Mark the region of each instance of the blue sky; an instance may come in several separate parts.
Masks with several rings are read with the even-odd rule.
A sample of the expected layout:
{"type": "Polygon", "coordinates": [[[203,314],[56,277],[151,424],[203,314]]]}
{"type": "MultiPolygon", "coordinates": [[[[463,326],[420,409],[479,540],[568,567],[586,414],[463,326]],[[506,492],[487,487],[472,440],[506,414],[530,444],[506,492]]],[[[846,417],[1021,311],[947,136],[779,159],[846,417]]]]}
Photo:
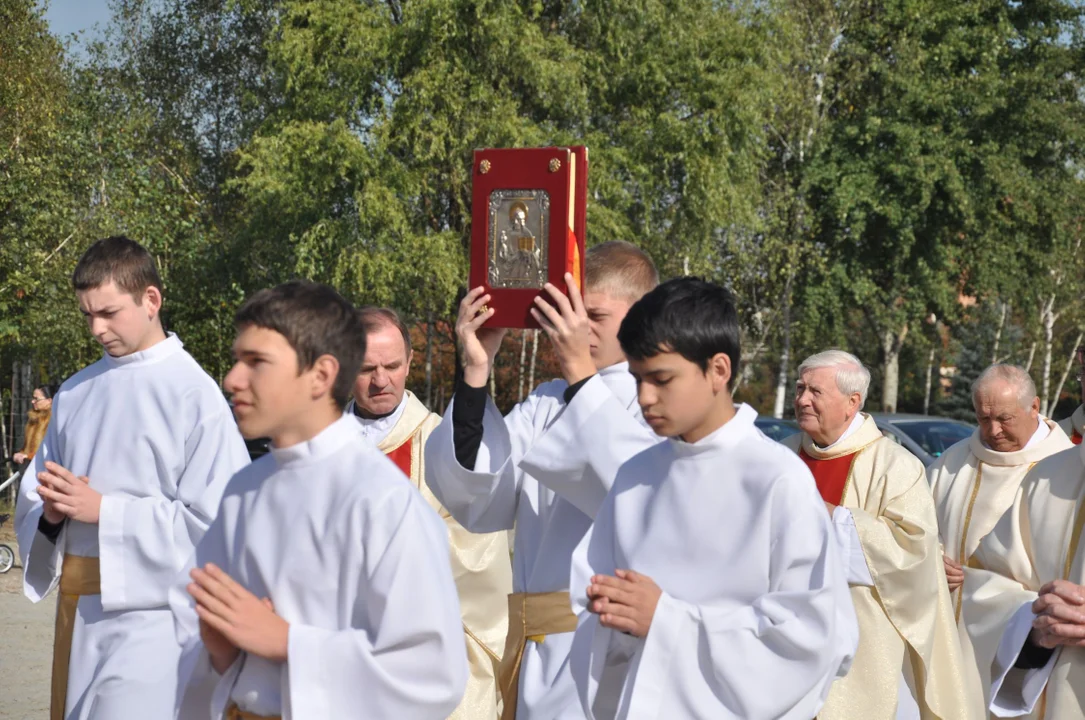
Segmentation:
{"type": "Polygon", "coordinates": [[[103,29],[106,24],[110,15],[108,0],[47,0],[47,6],[45,16],[53,33],[63,38],[70,34],[83,30],[88,32],[82,37],[83,43],[94,34],[92,29],[96,23],[103,29]]]}

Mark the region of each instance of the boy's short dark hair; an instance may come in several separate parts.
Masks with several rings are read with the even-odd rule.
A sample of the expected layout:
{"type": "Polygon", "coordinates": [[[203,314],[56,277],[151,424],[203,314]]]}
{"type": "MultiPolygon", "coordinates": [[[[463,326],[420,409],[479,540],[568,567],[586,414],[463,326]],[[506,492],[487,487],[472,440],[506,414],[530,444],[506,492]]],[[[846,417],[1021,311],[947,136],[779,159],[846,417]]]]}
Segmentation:
{"type": "Polygon", "coordinates": [[[367,335],[379,331],[385,327],[390,326],[395,327],[400,333],[403,338],[406,356],[410,356],[412,347],[409,329],[394,309],[375,306],[362,306],[357,312],[364,331],[367,335]]]}
{"type": "Polygon", "coordinates": [[[333,400],[341,410],[348,403],[353,385],[363,363],[366,345],[365,333],[354,307],[331,287],[310,281],[296,280],[268,289],[262,290],[246,300],[235,314],[235,325],[239,330],[251,326],[269,329],[283,335],[297,354],[300,373],[312,367],[318,358],[324,355],[331,355],[339,362],[339,372],[332,389],[333,400]]]}
{"type": "Polygon", "coordinates": [[[630,359],[641,360],[666,352],[675,352],[706,371],[712,357],[722,352],[730,358],[732,378],[737,377],[740,363],[740,332],[734,298],[731,292],[722,286],[693,277],[682,277],[665,282],[649,292],[632,306],[620,326],[618,338],[625,355],[630,359]]]}
{"type": "Polygon", "coordinates": [[[98,240],[87,249],[78,262],[72,276],[73,288],[78,292],[96,289],[112,280],[120,290],[131,295],[137,303],[141,301],[144,293],[151,286],[162,292],[162,283],[153,257],[143,246],[123,235],[117,235],[98,240]]]}

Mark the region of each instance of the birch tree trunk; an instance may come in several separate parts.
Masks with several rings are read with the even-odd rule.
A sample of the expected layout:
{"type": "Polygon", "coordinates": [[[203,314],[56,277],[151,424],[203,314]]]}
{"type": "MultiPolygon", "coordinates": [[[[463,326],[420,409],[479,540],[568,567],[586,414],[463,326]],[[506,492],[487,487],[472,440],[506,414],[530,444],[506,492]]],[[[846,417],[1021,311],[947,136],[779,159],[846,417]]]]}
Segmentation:
{"type": "Polygon", "coordinates": [[[531,359],[529,369],[528,393],[532,392],[535,388],[535,375],[538,347],[538,340],[539,330],[535,329],[531,331],[532,341],[531,359]]]}
{"type": "Polygon", "coordinates": [[[520,334],[520,343],[521,345],[519,363],[519,375],[518,398],[517,402],[522,402],[524,398],[525,375],[527,356],[527,342],[528,330],[522,330],[520,334]]]}
{"type": "Polygon", "coordinates": [[[427,408],[433,408],[433,385],[432,381],[433,359],[433,337],[434,331],[433,324],[433,313],[429,312],[427,317],[426,328],[425,363],[425,403],[427,408]]]}
{"type": "Polygon", "coordinates": [[[779,419],[783,418],[787,390],[789,379],[790,353],[791,347],[791,316],[789,300],[785,300],[783,311],[783,334],[775,394],[773,413],[773,417],[779,419]]]}
{"type": "Polygon", "coordinates": [[[1076,340],[1073,344],[1057,387],[1051,400],[1044,410],[1044,415],[1050,418],[1057,404],[1066,381],[1071,371],[1076,358],[1077,350],[1085,337],[1085,333],[1079,332],[1076,340]]]}
{"type": "Polygon", "coordinates": [[[1008,303],[999,299],[999,306],[1000,310],[999,319],[995,334],[990,364],[995,364],[999,362],[998,355],[1000,347],[1000,343],[1008,311],[1008,303]]]}
{"type": "Polygon", "coordinates": [[[1042,388],[1041,397],[1041,407],[1047,407],[1050,399],[1051,379],[1050,375],[1052,362],[1054,327],[1058,314],[1054,312],[1055,295],[1051,295],[1045,303],[1041,312],[1041,318],[1044,335],[1044,351],[1041,381],[1042,388]]]}
{"type": "Polygon", "coordinates": [[[897,406],[899,386],[899,366],[900,352],[908,332],[907,324],[898,332],[885,330],[882,337],[884,358],[883,365],[882,412],[893,414],[897,411],[897,406]]]}
{"type": "Polygon", "coordinates": [[[926,370],[925,389],[923,411],[923,415],[929,415],[933,369],[935,358],[935,348],[932,347],[929,352],[926,370]]]}
{"type": "Polygon", "coordinates": [[[1024,366],[1024,370],[1029,373],[1034,360],[1036,348],[1036,343],[1037,342],[1033,341],[1030,346],[1028,357],[1025,365],[1024,366]]]}

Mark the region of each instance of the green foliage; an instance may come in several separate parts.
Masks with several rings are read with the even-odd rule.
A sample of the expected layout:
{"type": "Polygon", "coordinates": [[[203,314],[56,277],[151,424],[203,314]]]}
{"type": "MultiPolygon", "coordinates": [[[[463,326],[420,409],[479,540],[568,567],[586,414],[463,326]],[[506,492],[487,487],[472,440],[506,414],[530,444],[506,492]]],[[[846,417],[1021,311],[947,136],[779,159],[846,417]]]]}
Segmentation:
{"type": "MultiPolygon", "coordinates": [[[[791,368],[804,354],[832,345],[847,347],[872,365],[885,397],[910,408],[922,405],[931,313],[951,327],[950,358],[972,331],[959,300],[975,296],[986,309],[1000,297],[1014,306],[1006,328],[1021,362],[1033,339],[1043,342],[1038,311],[1051,296],[1058,308],[1054,368],[1085,317],[1082,240],[1082,9],[1076,2],[783,0],[725,3],[703,0],[354,0],[115,0],[111,31],[77,66],[49,30],[32,0],[0,0],[0,340],[4,358],[34,357],[38,373],[59,378],[98,355],[78,315],[67,279],[80,252],[97,237],[124,231],[154,251],[167,284],[168,320],[200,361],[219,378],[229,366],[233,310],[252,291],[299,275],[331,283],[356,302],[396,306],[411,322],[430,322],[439,385],[450,387],[451,319],[468,270],[471,154],[475,148],[583,143],[592,150],[587,240],[629,239],[648,249],[666,277],[687,271],[721,280],[739,295],[751,390],[763,404],[771,394],[783,348],[791,368]]],[[[510,343],[498,382],[517,385],[519,343],[510,343]]],[[[544,346],[537,377],[552,370],[544,346]]]]}

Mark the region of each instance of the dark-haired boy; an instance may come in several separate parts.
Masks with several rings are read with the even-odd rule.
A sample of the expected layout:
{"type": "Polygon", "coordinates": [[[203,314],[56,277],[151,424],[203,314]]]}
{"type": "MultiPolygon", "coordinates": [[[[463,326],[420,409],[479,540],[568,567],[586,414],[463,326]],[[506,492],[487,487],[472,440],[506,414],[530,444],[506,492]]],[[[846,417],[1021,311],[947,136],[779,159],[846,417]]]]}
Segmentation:
{"type": "Polygon", "coordinates": [[[638,384],[639,402],[648,424],[668,441],[645,450],[623,465],[592,529],[574,552],[571,587],[579,617],[570,664],[588,718],[810,718],[816,715],[835,678],[847,670],[858,641],[857,623],[829,522],[808,469],[783,447],[766,438],[753,425],[756,414],[747,404],[735,407],[728,387],[740,360],[737,318],[731,293],[716,285],[689,277],[664,283],[633,305],[618,335],[638,384]]]}
{"type": "Polygon", "coordinates": [[[330,287],[299,280],[255,294],[236,313],[235,365],[223,383],[232,396],[238,423],[245,437],[271,437],[271,452],[236,475],[228,484],[217,518],[195,551],[189,582],[179,581],[169,596],[186,654],[182,667],[181,718],[380,718],[442,720],[457,706],[466,684],[467,664],[456,591],[447,557],[449,552],[444,525],[425,500],[343,410],[365,355],[365,334],[353,307],[330,287]]]}
{"type": "Polygon", "coordinates": [[[57,392],[46,438],[22,482],[17,512],[17,531],[24,568],[24,594],[37,603],[59,582],[50,718],[118,720],[169,716],[173,709],[179,653],[167,600],[168,588],[213,518],[226,482],[249,458],[222,392],[171,334],[167,336],[161,324],[162,288],[153,257],[135,241],[118,235],[95,242],[78,261],[72,282],[92,334],[106,351],[102,359],[71,377],[57,392]]]}

